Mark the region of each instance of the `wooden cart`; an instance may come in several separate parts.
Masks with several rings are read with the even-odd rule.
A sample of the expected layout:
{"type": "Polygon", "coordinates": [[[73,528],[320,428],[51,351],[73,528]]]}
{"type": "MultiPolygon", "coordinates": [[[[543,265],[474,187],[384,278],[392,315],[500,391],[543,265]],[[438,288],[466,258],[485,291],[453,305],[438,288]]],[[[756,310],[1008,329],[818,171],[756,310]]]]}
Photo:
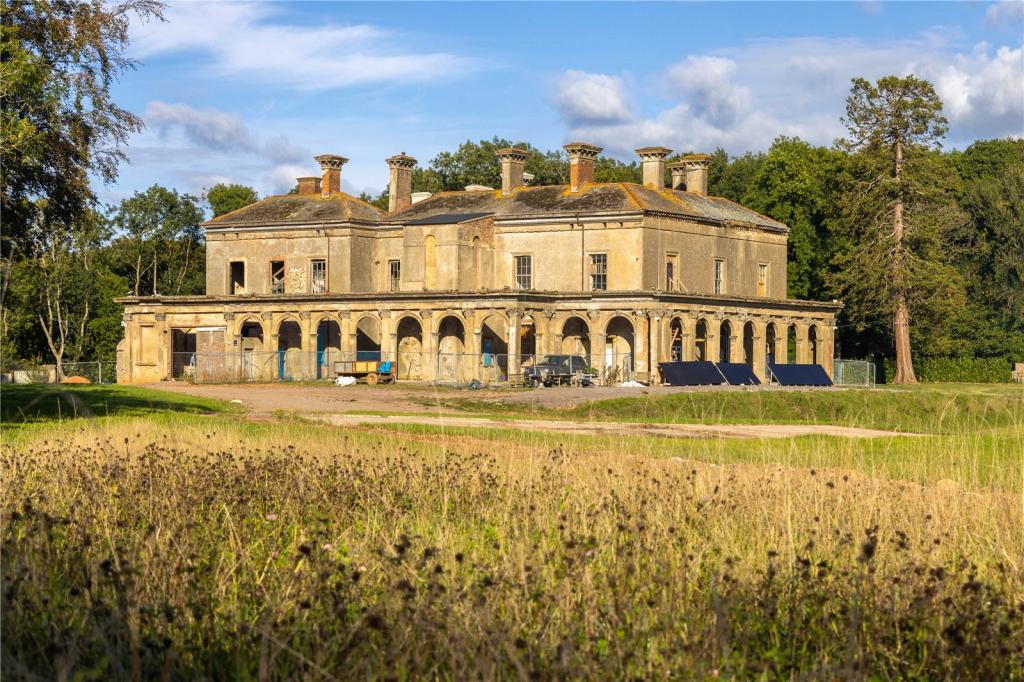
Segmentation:
{"type": "Polygon", "coordinates": [[[336,377],[345,376],[351,376],[371,385],[394,382],[396,377],[395,366],[394,362],[358,361],[334,361],[334,373],[336,377]]]}

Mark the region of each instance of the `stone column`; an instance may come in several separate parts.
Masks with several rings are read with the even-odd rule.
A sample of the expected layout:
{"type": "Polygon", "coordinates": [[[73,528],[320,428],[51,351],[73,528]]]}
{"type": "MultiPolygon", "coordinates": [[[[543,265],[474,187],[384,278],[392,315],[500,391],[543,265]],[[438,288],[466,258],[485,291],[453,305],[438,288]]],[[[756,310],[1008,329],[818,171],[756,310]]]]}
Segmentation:
{"type": "Polygon", "coordinates": [[[805,322],[798,322],[795,324],[796,330],[796,352],[795,356],[796,364],[805,364],[809,363],[809,344],[808,333],[809,325],[805,322]]]}
{"type": "Polygon", "coordinates": [[[819,358],[821,364],[830,377],[833,377],[834,367],[835,337],[834,329],[831,323],[827,322],[819,327],[820,332],[818,344],[819,358]]]}
{"type": "Polygon", "coordinates": [[[508,310],[508,317],[509,321],[507,349],[508,350],[507,369],[509,381],[512,381],[514,376],[520,374],[520,334],[521,314],[519,310],[508,310]]]}
{"type": "Polygon", "coordinates": [[[587,319],[589,331],[590,345],[590,351],[591,355],[588,360],[594,368],[598,370],[603,383],[609,369],[606,365],[606,358],[607,338],[606,327],[610,317],[606,318],[598,318],[594,320],[587,319]]]}
{"type": "Polygon", "coordinates": [[[776,322],[775,359],[775,364],[786,364],[788,361],[788,335],[789,325],[776,322]]]}
{"type": "Polygon", "coordinates": [[[738,325],[730,322],[730,338],[729,351],[730,357],[728,362],[738,364],[743,362],[743,324],[738,325]]]}
{"type": "Polygon", "coordinates": [[[394,319],[389,311],[381,311],[381,361],[397,361],[397,331],[395,328],[394,319]]]}
{"type": "Polygon", "coordinates": [[[316,329],[312,327],[312,322],[310,312],[302,312],[300,315],[300,329],[301,349],[302,359],[301,363],[303,379],[310,380],[316,378],[316,367],[318,359],[316,354],[317,344],[316,329]]]}
{"type": "Polygon", "coordinates": [[[634,338],[635,347],[634,354],[634,371],[639,375],[644,375],[648,373],[650,369],[649,355],[650,351],[648,340],[650,336],[650,321],[646,312],[641,312],[633,314],[634,329],[635,327],[634,338]]]}
{"type": "Polygon", "coordinates": [[[754,327],[753,350],[753,369],[755,374],[762,383],[766,382],[767,371],[766,370],[766,344],[767,322],[759,320],[753,322],[754,327]]]}
{"type": "Polygon", "coordinates": [[[706,350],[706,356],[705,360],[713,362],[728,361],[720,358],[720,346],[719,337],[721,324],[719,320],[706,320],[706,340],[705,344],[706,350]]]}
{"type": "Polygon", "coordinates": [[[681,361],[694,361],[696,358],[696,328],[697,320],[691,316],[682,317],[681,361]]]}

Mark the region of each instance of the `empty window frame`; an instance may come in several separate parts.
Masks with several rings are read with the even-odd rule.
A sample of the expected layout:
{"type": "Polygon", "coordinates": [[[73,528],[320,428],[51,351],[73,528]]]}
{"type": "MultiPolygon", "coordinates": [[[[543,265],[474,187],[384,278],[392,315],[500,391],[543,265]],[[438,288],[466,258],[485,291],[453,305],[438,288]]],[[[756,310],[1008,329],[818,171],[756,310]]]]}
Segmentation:
{"type": "Polygon", "coordinates": [[[665,276],[666,274],[665,287],[666,291],[679,291],[679,286],[676,279],[678,275],[678,254],[670,253],[666,255],[666,263],[665,276]]]}
{"type": "Polygon", "coordinates": [[[714,264],[714,294],[722,294],[725,290],[725,261],[722,259],[715,259],[714,264]]]}
{"type": "Polygon", "coordinates": [[[769,268],[768,264],[762,263],[758,264],[757,295],[760,297],[767,297],[768,293],[768,274],[769,268]]]}
{"type": "Polygon", "coordinates": [[[270,294],[281,294],[285,293],[285,261],[271,261],[270,266],[271,279],[270,280],[270,294]]]}
{"type": "Polygon", "coordinates": [[[590,254],[591,276],[591,291],[607,291],[608,285],[607,254],[590,254]]]}
{"type": "Polygon", "coordinates": [[[532,256],[528,255],[514,256],[514,264],[515,284],[517,289],[522,289],[527,290],[532,289],[532,256]]]}
{"type": "Polygon", "coordinates": [[[327,293],[327,282],[326,259],[313,259],[311,262],[311,283],[310,292],[316,294],[327,293]]]}
{"type": "Polygon", "coordinates": [[[399,291],[401,286],[401,265],[400,260],[388,260],[389,287],[390,291],[399,291]]]}
{"type": "Polygon", "coordinates": [[[229,294],[241,294],[245,293],[245,263],[241,261],[231,261],[229,267],[229,294]]]}

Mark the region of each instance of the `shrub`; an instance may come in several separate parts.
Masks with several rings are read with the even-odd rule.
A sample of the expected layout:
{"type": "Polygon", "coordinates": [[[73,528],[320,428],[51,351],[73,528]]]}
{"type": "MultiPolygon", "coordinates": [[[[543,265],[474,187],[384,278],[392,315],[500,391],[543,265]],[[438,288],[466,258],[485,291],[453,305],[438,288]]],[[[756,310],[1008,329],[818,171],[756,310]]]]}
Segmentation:
{"type": "MultiPolygon", "coordinates": [[[[919,382],[959,382],[990,383],[1011,383],[1012,363],[1004,358],[983,358],[961,357],[959,358],[920,358],[914,360],[914,369],[919,382]]],[[[885,381],[890,384],[895,376],[895,359],[885,358],[883,362],[885,381]]]]}

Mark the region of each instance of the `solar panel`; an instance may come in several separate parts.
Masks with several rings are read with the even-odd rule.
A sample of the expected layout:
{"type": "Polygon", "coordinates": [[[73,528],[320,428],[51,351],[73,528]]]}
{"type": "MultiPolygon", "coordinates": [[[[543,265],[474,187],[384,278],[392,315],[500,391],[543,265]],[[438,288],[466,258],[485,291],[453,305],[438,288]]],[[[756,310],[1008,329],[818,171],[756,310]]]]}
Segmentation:
{"type": "Polygon", "coordinates": [[[730,385],[759,385],[760,381],[754,373],[753,367],[745,363],[720,363],[715,364],[725,377],[730,385]]]}
{"type": "Polygon", "coordinates": [[[832,381],[822,366],[817,364],[770,364],[768,367],[771,373],[779,384],[785,386],[833,386],[832,381]]]}
{"type": "Polygon", "coordinates": [[[678,386],[719,385],[728,383],[712,362],[689,361],[687,362],[673,362],[659,363],[663,378],[669,385],[678,386]]]}

